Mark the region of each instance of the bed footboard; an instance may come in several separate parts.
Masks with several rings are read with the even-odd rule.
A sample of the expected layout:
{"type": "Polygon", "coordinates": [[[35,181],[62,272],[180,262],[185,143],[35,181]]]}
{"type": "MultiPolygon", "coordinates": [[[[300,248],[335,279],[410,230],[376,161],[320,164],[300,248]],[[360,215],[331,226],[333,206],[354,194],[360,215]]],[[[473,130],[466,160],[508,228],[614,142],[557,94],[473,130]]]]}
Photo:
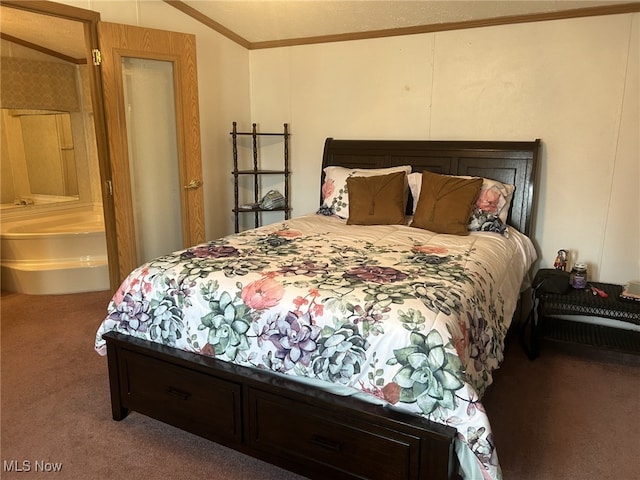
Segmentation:
{"type": "Polygon", "coordinates": [[[106,333],[113,419],[122,421],[130,411],[135,411],[310,478],[406,480],[442,480],[456,478],[456,463],[453,443],[456,429],[350,397],[335,395],[276,375],[159,345],[114,332],[106,333]]]}

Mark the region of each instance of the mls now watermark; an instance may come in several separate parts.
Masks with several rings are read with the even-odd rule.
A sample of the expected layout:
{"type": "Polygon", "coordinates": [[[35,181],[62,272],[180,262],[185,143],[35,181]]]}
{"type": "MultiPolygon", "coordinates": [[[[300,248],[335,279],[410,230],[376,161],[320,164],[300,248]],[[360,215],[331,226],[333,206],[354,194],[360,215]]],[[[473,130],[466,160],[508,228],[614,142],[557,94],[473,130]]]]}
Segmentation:
{"type": "Polygon", "coordinates": [[[61,472],[63,464],[56,462],[50,462],[42,460],[37,460],[33,461],[29,460],[3,460],[3,472],[47,472],[51,473],[56,472],[61,472]]]}

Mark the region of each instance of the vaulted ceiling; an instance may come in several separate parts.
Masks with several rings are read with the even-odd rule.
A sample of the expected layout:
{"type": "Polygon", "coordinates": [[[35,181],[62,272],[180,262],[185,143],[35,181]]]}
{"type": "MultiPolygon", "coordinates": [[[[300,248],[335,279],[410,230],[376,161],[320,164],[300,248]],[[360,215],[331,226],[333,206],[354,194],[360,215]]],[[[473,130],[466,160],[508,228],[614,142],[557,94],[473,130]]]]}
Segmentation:
{"type": "Polygon", "coordinates": [[[185,0],[177,2],[166,1],[178,7],[182,4],[199,12],[230,30],[251,44],[273,43],[299,39],[320,38],[369,32],[394,31],[401,33],[416,27],[442,26],[448,24],[459,25],[470,22],[480,22],[492,19],[521,18],[543,15],[556,15],[560,13],[637,2],[609,0],[562,0],[558,1],[542,0],[533,1],[525,0],[386,0],[237,0],[185,0]]]}
{"type": "MultiPolygon", "coordinates": [[[[361,0],[163,0],[175,9],[174,15],[188,15],[248,48],[259,48],[396,35],[505,23],[511,23],[640,10],[640,2],[627,0],[581,0],[539,1],[517,0],[503,1],[481,0],[413,0],[407,1],[361,0]]],[[[2,5],[0,15],[0,32],[4,40],[18,39],[25,45],[38,46],[59,54],[59,58],[84,59],[85,53],[81,23],[32,13],[2,5]]]]}

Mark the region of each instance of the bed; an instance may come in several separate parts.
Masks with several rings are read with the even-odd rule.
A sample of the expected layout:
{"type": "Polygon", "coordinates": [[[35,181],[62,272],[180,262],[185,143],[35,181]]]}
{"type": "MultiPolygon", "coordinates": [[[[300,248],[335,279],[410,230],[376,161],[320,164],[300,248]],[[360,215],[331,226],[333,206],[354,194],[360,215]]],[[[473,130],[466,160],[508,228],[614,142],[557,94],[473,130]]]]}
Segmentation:
{"type": "Polygon", "coordinates": [[[501,478],[496,448],[481,399],[503,357],[504,342],[536,255],[531,238],[539,140],[529,142],[349,140],[326,139],[323,152],[321,208],[315,213],[215,240],[155,259],[132,272],[115,294],[96,336],[95,350],[107,356],[113,419],[122,421],[133,410],[311,478],[354,479],[400,479],[501,478]],[[496,186],[508,188],[494,216],[478,209],[481,196],[495,191],[496,186]],[[469,208],[462,224],[449,221],[458,213],[462,190],[469,208]]]}

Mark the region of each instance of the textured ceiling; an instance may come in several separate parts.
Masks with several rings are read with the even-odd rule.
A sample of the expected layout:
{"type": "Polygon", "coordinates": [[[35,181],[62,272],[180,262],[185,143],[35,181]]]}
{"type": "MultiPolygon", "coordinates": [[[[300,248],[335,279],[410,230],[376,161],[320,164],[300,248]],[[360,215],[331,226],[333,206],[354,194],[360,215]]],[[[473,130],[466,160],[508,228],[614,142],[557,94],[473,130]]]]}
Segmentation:
{"type": "MultiPolygon", "coordinates": [[[[411,1],[355,0],[348,1],[332,0],[185,0],[177,3],[183,4],[250,43],[266,42],[394,29],[448,23],[464,22],[512,16],[560,12],[568,10],[636,2],[628,0],[583,1],[579,0],[539,1],[517,0],[502,1],[484,0],[411,1]]],[[[53,17],[34,14],[2,5],[0,13],[0,32],[55,51],[73,58],[85,57],[83,29],[79,22],[71,22],[53,17]]],[[[173,15],[186,15],[175,10],[173,15]]],[[[3,49],[12,47],[3,42],[3,49]]]]}
{"type": "Polygon", "coordinates": [[[485,0],[412,0],[408,1],[356,0],[349,1],[333,0],[231,0],[184,0],[183,2],[237,34],[251,43],[391,29],[519,15],[546,13],[604,5],[631,3],[624,1],[582,1],[578,0],[546,1],[512,0],[505,1],[485,0]]]}

